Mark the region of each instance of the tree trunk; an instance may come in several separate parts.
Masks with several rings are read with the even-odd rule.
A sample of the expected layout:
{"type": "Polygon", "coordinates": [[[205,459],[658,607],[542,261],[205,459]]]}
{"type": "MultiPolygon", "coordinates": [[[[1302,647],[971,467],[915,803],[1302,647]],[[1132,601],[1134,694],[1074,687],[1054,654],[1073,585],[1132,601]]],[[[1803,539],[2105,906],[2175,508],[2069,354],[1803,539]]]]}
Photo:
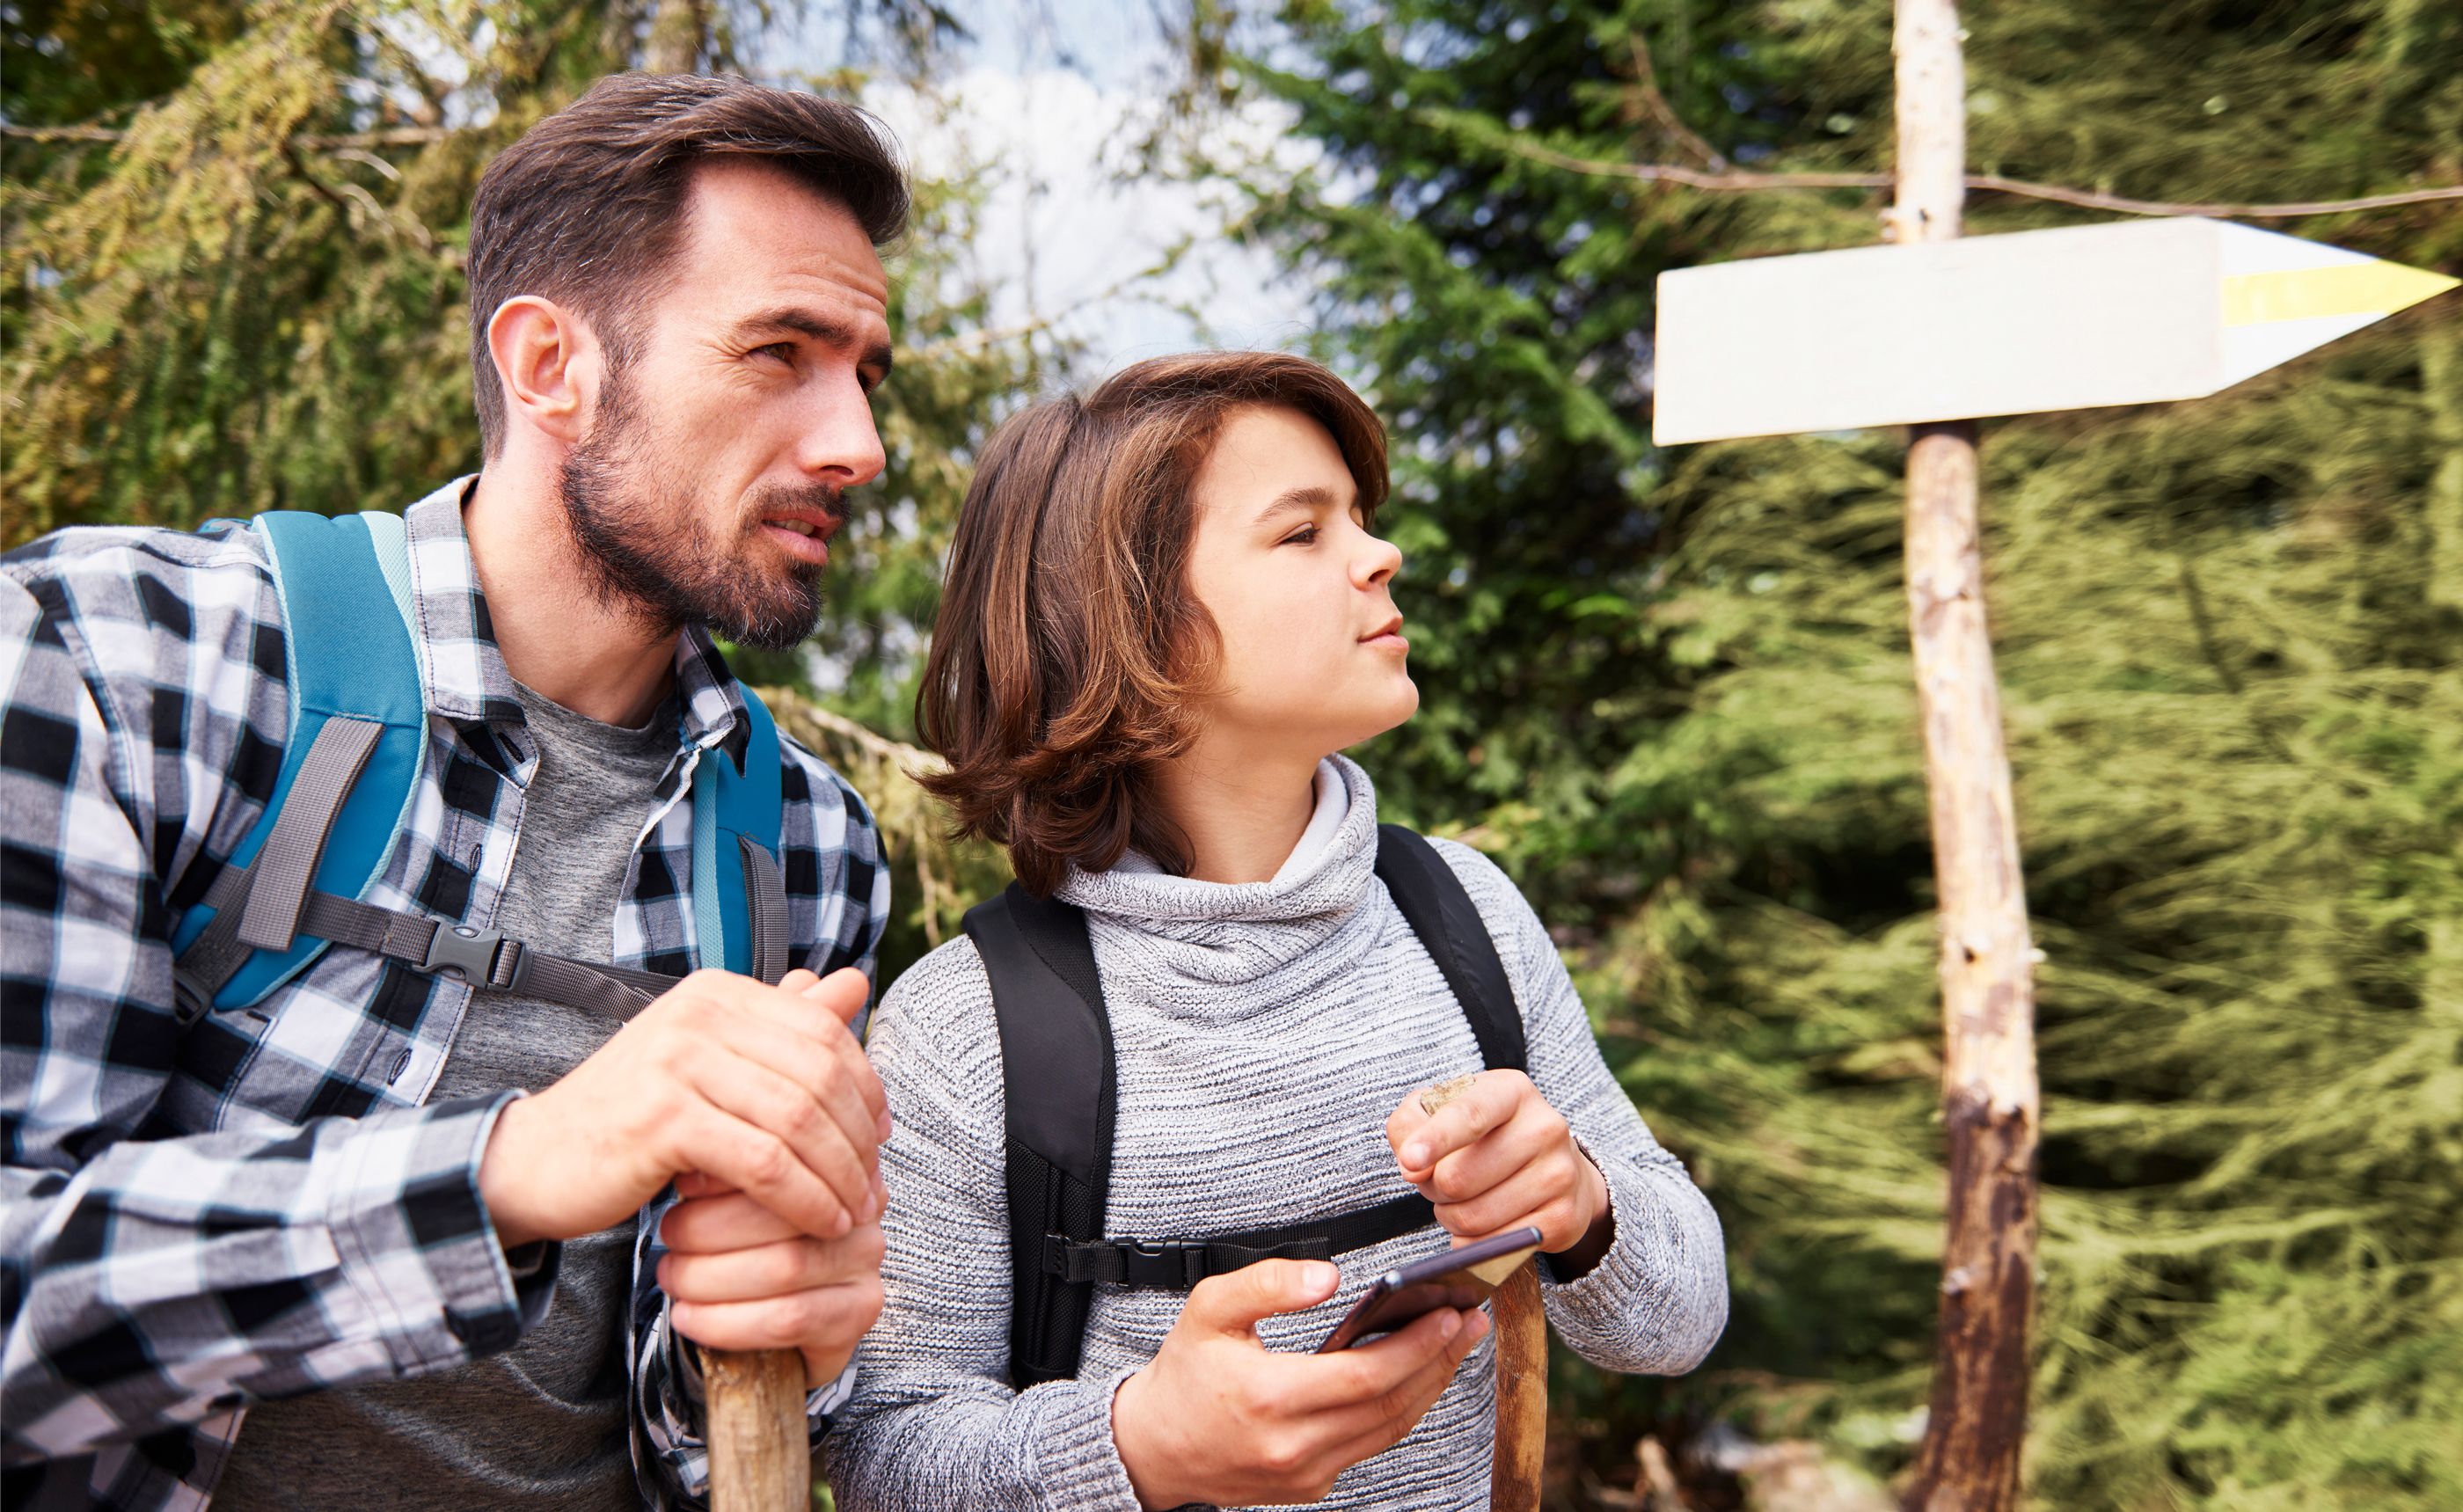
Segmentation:
{"type": "Polygon", "coordinates": [[[2463,323],[2451,319],[2430,326],[2422,335],[2422,379],[2431,435],[2440,458],[2430,487],[2427,509],[2430,550],[2429,598],[2432,604],[2463,611],[2463,323]]]}
{"type": "MultiPolygon", "coordinates": [[[[1940,974],[1945,1010],[1945,1107],[1949,1158],[1948,1224],[1935,1370],[1929,1420],[1906,1504],[1930,1512],[1998,1512],[2016,1503],[2028,1393],[2028,1334],[2034,1296],[2038,1091],[2033,1037],[2032,960],[2009,772],[1983,595],[1975,425],[1967,420],[1913,427],[1907,461],[1907,577],[1940,906],[1940,974]]],[[[1958,236],[1964,191],[1964,87],[1955,0],[1897,0],[1895,38],[1899,154],[1895,237],[1906,244],[1958,236]]]]}
{"type": "Polygon", "coordinates": [[[644,51],[645,71],[662,74],[687,74],[696,72],[707,39],[707,0],[658,0],[644,51]]]}

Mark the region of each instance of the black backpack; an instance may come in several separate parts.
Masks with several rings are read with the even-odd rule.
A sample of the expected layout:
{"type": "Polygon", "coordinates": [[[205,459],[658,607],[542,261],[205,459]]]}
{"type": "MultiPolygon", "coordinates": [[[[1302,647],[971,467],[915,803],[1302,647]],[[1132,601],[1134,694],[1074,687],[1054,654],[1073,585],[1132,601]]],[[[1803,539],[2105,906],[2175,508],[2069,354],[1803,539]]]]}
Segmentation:
{"type": "MultiPolygon", "coordinates": [[[[989,975],[1001,1042],[1006,1107],[1006,1166],[1013,1259],[1011,1380],[1020,1391],[1038,1382],[1076,1377],[1095,1283],[1180,1290],[1267,1258],[1325,1260],[1433,1223],[1431,1203],[1414,1191],[1366,1209],[1261,1230],[1168,1240],[1103,1237],[1116,1107],[1116,1078],[1110,1027],[1083,914],[1059,899],[1036,899],[1013,883],[1003,894],[970,910],[964,922],[989,975]]],[[[1398,825],[1381,824],[1375,871],[1464,1010],[1488,1069],[1526,1069],[1522,1021],[1493,943],[1459,879],[1424,838],[1398,825]]]]}

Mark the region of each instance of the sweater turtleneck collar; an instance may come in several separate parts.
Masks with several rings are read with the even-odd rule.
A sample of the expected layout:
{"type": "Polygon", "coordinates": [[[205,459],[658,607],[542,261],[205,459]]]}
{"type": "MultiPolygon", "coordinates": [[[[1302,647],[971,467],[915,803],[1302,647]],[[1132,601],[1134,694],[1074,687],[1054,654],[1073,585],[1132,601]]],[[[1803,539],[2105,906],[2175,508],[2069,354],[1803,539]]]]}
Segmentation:
{"type": "Polygon", "coordinates": [[[1367,892],[1375,863],[1377,817],[1373,785],[1355,762],[1337,755],[1319,768],[1342,781],[1347,805],[1330,839],[1313,858],[1297,857],[1270,881],[1236,884],[1212,883],[1128,866],[1094,874],[1072,868],[1057,895],[1091,915],[1142,932],[1192,941],[1219,942],[1225,927],[1245,924],[1319,925],[1328,931],[1360,906],[1367,892]]]}

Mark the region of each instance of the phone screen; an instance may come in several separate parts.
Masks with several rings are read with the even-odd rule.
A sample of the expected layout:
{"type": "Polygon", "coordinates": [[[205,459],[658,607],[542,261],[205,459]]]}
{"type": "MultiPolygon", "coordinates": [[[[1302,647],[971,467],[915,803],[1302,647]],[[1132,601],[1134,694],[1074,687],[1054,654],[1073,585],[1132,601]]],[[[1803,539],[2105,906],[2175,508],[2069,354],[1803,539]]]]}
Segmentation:
{"type": "Polygon", "coordinates": [[[1437,1252],[1379,1276],[1314,1352],[1339,1351],[1401,1327],[1440,1305],[1466,1309],[1479,1305],[1493,1294],[1494,1283],[1472,1273],[1471,1267],[1502,1262],[1493,1272],[1501,1278],[1537,1248],[1543,1237],[1537,1228],[1524,1227],[1468,1245],[1437,1252]]]}

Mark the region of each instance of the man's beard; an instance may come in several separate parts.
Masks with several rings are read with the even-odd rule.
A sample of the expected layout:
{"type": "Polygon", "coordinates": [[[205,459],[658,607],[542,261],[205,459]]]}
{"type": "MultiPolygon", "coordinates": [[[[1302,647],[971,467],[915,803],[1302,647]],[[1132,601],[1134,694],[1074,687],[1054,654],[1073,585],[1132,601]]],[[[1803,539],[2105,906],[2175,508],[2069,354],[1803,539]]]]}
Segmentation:
{"type": "Polygon", "coordinates": [[[684,476],[687,467],[656,448],[621,375],[611,373],[592,429],[560,468],[560,491],[568,523],[599,596],[668,631],[698,623],[728,641],[765,650],[791,649],[813,632],[822,605],[818,567],[788,559],[767,567],[755,563],[749,537],[768,515],[799,508],[843,517],[840,492],[826,485],[769,490],[756,496],[749,520],[729,522],[732,537],[713,543],[712,525],[684,476]]]}

